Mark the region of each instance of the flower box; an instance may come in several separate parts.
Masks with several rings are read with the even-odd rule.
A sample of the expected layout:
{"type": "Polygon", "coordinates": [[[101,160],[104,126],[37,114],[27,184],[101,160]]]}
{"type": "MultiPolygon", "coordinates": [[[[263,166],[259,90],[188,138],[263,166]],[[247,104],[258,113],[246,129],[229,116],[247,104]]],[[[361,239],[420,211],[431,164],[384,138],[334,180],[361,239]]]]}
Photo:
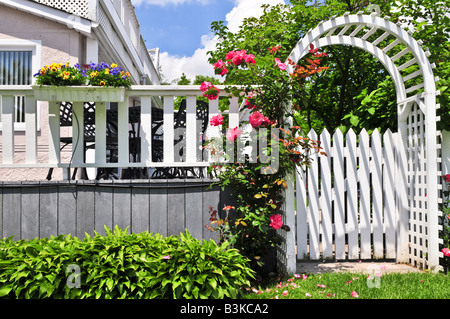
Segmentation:
{"type": "Polygon", "coordinates": [[[116,87],[86,86],[33,86],[34,95],[37,100],[46,101],[71,102],[123,102],[125,95],[125,88],[121,87],[117,88],[116,87]]]}

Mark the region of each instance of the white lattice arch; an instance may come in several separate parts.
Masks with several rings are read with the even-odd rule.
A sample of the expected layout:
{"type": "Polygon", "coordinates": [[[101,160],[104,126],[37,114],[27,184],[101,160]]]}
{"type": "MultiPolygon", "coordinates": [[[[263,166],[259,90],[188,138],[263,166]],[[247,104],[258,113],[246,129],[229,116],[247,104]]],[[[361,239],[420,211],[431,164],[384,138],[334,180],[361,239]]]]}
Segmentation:
{"type": "MultiPolygon", "coordinates": [[[[315,28],[306,33],[293,50],[288,58],[296,63],[309,52],[310,44],[320,48],[331,45],[345,45],[357,47],[370,53],[382,63],[393,79],[397,93],[399,140],[397,144],[405,147],[399,147],[397,158],[398,173],[396,177],[397,203],[398,215],[397,258],[398,262],[410,262],[418,266],[435,270],[439,269],[439,250],[438,217],[440,213],[438,209],[440,182],[438,167],[438,156],[436,104],[436,87],[433,72],[434,66],[428,60],[429,53],[422,50],[420,42],[415,40],[410,33],[400,26],[389,21],[389,17],[381,18],[377,14],[365,15],[361,13],[352,15],[347,13],[340,17],[336,17],[321,23],[315,28]]],[[[288,73],[293,72],[292,66],[288,65],[288,73]]]]}

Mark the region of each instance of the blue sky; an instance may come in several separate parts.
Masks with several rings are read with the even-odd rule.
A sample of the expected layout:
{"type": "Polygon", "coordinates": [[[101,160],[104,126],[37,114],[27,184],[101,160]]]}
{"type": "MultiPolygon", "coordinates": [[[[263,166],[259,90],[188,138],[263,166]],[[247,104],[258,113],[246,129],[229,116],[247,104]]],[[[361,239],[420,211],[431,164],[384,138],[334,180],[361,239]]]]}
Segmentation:
{"type": "Polygon", "coordinates": [[[180,77],[183,72],[192,80],[198,74],[213,76],[213,69],[207,62],[207,51],[214,49],[215,41],[210,30],[211,22],[221,20],[226,22],[231,31],[236,29],[244,17],[261,15],[261,3],[274,4],[284,3],[284,0],[132,0],[141,28],[141,33],[149,49],[157,47],[160,49],[160,64],[165,79],[170,82],[180,77]]]}

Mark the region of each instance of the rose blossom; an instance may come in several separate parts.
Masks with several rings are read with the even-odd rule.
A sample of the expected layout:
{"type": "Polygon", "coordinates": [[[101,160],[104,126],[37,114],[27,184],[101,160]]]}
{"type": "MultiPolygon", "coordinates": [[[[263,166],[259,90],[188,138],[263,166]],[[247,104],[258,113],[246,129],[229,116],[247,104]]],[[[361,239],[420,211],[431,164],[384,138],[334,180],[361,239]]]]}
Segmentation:
{"type": "Polygon", "coordinates": [[[205,81],[200,85],[200,89],[203,93],[203,96],[207,98],[209,100],[214,100],[218,98],[220,91],[220,90],[210,83],[205,81]]]}
{"type": "Polygon", "coordinates": [[[223,75],[225,75],[228,71],[226,67],[226,63],[221,60],[218,60],[214,65],[214,69],[217,69],[216,74],[223,75]]]}
{"type": "Polygon", "coordinates": [[[255,106],[253,103],[252,98],[248,98],[244,101],[246,102],[244,102],[248,109],[252,109],[256,107],[255,106]]]}
{"type": "Polygon", "coordinates": [[[249,55],[246,55],[244,60],[245,60],[246,63],[250,63],[254,64],[256,63],[255,58],[256,57],[252,54],[247,54],[249,55]]]}
{"type": "Polygon", "coordinates": [[[281,62],[280,59],[276,58],[275,61],[277,64],[280,70],[286,70],[287,66],[286,64],[281,62]]]}
{"type": "Polygon", "coordinates": [[[282,218],[280,214],[275,214],[270,217],[270,226],[274,229],[280,229],[283,225],[282,218]]]}
{"type": "Polygon", "coordinates": [[[450,257],[450,249],[448,248],[444,248],[440,251],[445,255],[443,256],[450,257]]]}
{"type": "Polygon", "coordinates": [[[200,90],[203,92],[207,91],[208,89],[211,85],[211,83],[209,82],[205,82],[207,81],[203,82],[200,86],[200,90]]]}
{"type": "Polygon", "coordinates": [[[356,291],[352,291],[351,293],[351,297],[358,298],[359,296],[357,292],[356,291]]]}
{"type": "Polygon", "coordinates": [[[257,111],[253,113],[249,116],[249,122],[253,128],[255,128],[261,125],[263,122],[265,118],[263,114],[258,111],[257,111]]]}
{"type": "Polygon", "coordinates": [[[233,64],[237,66],[238,65],[239,65],[244,61],[246,56],[246,51],[244,50],[239,51],[235,52],[235,54],[232,59],[233,64]]]}
{"type": "Polygon", "coordinates": [[[218,126],[223,124],[223,116],[219,114],[220,115],[213,116],[210,121],[210,124],[213,126],[218,126]]]}
{"type": "Polygon", "coordinates": [[[232,142],[234,142],[236,138],[240,135],[241,135],[242,131],[236,127],[234,129],[230,129],[228,130],[226,135],[228,140],[232,142]]]}
{"type": "Polygon", "coordinates": [[[229,51],[225,57],[225,60],[232,60],[236,53],[235,51],[229,51]]]}

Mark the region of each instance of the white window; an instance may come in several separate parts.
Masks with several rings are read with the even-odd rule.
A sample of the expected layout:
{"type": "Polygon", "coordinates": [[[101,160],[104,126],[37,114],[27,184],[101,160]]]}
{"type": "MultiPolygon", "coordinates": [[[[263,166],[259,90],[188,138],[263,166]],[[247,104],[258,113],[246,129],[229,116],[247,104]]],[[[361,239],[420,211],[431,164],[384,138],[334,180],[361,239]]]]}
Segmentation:
{"type": "MultiPolygon", "coordinates": [[[[35,81],[33,74],[39,70],[41,62],[41,41],[6,39],[0,39],[0,86],[5,85],[32,85],[35,81]]],[[[15,130],[24,130],[25,126],[25,96],[15,96],[15,108],[14,125],[15,130]]],[[[2,113],[0,108],[0,130],[1,128],[1,115],[2,113]]]]}

